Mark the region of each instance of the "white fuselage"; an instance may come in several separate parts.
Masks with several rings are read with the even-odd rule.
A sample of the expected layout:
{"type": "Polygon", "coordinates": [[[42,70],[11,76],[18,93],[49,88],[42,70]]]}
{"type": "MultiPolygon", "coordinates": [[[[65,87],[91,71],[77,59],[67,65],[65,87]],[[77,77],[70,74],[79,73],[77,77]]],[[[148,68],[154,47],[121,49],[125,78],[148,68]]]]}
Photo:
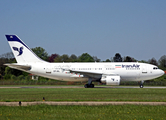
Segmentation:
{"type": "MultiPolygon", "coordinates": [[[[132,62],[107,62],[91,63],[93,62],[87,63],[51,63],[41,60],[24,42],[16,35],[6,35],[6,37],[8,41],[12,51],[16,59],[17,63],[8,64],[4,64],[12,68],[20,70],[31,73],[37,75],[53,79],[67,81],[88,81],[88,84],[85,85],[86,88],[90,87],[92,88],[95,86],[91,83],[97,81],[104,83],[106,83],[106,85],[119,85],[121,80],[122,81],[141,81],[153,79],[162,76],[165,72],[157,68],[157,66],[152,65],[144,63],[132,62]]],[[[140,87],[143,88],[142,84],[140,87]]]]}
{"type": "Polygon", "coordinates": [[[122,82],[123,81],[137,81],[148,80],[153,79],[160,76],[164,74],[164,72],[153,65],[143,63],[129,62],[115,62],[110,63],[104,62],[101,62],[97,63],[35,63],[27,64],[31,66],[32,66],[31,70],[29,71],[30,73],[45,77],[53,79],[61,80],[66,81],[88,81],[89,76],[90,77],[94,80],[100,79],[103,74],[116,75],[120,76],[122,82]]]}

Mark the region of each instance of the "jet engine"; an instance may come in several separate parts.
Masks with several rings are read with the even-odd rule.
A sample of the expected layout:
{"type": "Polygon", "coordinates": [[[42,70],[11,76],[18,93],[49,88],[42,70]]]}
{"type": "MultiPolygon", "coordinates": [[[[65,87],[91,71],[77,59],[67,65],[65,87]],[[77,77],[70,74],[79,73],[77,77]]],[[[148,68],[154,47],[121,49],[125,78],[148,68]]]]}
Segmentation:
{"type": "Polygon", "coordinates": [[[120,76],[104,75],[102,75],[101,82],[106,84],[107,85],[120,85],[120,76]]]}

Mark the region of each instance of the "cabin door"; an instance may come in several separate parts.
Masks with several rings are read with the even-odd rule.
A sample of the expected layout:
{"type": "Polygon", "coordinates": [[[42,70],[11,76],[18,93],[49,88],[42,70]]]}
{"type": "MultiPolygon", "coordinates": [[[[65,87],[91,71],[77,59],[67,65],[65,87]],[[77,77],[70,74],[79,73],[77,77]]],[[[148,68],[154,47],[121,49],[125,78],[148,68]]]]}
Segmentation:
{"type": "Polygon", "coordinates": [[[51,72],[51,66],[50,65],[46,65],[46,73],[50,74],[51,72]]]}
{"type": "Polygon", "coordinates": [[[142,67],[142,73],[145,74],[147,73],[147,66],[145,65],[143,66],[142,67]]]}

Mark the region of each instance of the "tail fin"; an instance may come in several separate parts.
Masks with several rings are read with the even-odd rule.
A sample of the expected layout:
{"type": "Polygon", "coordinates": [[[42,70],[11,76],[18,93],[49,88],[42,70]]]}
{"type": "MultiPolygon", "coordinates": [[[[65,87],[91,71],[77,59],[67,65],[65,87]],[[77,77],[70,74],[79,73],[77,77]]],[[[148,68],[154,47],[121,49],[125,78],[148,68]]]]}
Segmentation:
{"type": "Polygon", "coordinates": [[[11,48],[14,55],[16,59],[17,63],[27,63],[32,62],[30,63],[39,62],[46,62],[44,61],[37,56],[22,40],[18,37],[15,35],[6,35],[6,37],[11,48]]]}

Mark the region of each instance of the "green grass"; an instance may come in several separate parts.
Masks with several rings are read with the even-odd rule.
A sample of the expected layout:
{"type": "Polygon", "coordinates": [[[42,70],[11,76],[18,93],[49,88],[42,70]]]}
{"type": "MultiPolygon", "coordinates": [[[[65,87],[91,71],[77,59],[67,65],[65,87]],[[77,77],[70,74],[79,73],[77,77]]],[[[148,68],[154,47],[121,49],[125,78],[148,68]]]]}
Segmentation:
{"type": "Polygon", "coordinates": [[[152,106],[132,105],[117,105],[97,106],[56,106],[40,105],[37,105],[33,106],[24,106],[15,107],[1,106],[0,109],[0,119],[3,120],[33,120],[31,119],[38,120],[45,120],[49,119],[50,120],[56,120],[54,119],[61,120],[76,120],[74,119],[83,120],[104,120],[108,119],[115,120],[165,120],[166,118],[166,107],[164,106],[152,106]]]}
{"type": "MultiPolygon", "coordinates": [[[[166,106],[160,106],[138,105],[117,105],[95,106],[52,106],[41,104],[43,105],[25,106],[12,107],[6,106],[0,106],[0,120],[29,120],[33,119],[38,120],[47,120],[45,119],[54,120],[56,119],[61,120],[61,119],[72,120],[76,119],[83,120],[89,119],[92,120],[103,120],[107,119],[118,120],[166,120],[166,106]]],[[[7,88],[3,89],[0,89],[0,101],[8,101],[6,102],[14,101],[42,101],[42,98],[45,97],[46,101],[162,101],[166,102],[166,89],[151,89],[145,88],[141,89],[119,88],[95,88],[91,89],[79,88],[14,88],[12,89],[7,88]]]]}
{"type": "Polygon", "coordinates": [[[45,97],[46,101],[145,101],[154,102],[152,101],[162,102],[166,102],[166,89],[150,89],[146,88],[140,89],[135,88],[137,89],[131,88],[133,89],[127,88],[95,88],[91,89],[79,88],[16,88],[8,89],[10,88],[6,88],[4,89],[0,89],[0,100],[1,102],[4,101],[10,102],[15,101],[42,101],[43,97],[45,97]]]}

